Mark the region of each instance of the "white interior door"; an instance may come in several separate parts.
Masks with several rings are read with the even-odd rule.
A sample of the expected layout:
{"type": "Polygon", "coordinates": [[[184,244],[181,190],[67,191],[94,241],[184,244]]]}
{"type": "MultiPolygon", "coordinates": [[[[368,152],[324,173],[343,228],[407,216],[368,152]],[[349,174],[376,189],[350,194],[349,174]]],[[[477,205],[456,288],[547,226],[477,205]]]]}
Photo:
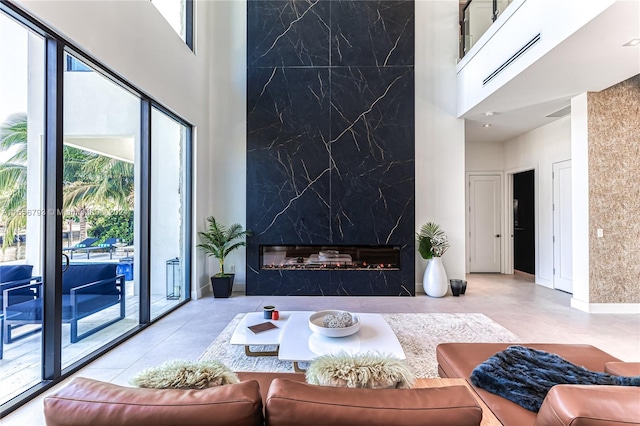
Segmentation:
{"type": "Polygon", "coordinates": [[[571,198],[572,191],[571,168],[571,160],[553,163],[553,201],[554,231],[553,242],[554,264],[554,288],[560,290],[570,293],[573,293],[572,280],[572,221],[571,217],[572,213],[571,198]]]}
{"type": "Polygon", "coordinates": [[[497,273],[501,272],[501,179],[501,175],[469,175],[469,245],[469,272],[492,272],[497,273]]]}

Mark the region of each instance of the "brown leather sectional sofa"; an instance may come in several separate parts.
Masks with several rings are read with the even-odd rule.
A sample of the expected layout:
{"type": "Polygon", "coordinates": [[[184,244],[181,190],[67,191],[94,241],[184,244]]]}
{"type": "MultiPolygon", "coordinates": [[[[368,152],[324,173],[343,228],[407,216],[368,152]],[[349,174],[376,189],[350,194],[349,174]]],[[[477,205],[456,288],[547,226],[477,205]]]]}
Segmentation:
{"type": "Polygon", "coordinates": [[[317,386],[304,383],[304,375],[299,373],[239,373],[240,383],[199,390],[167,389],[144,389],[120,386],[87,378],[75,378],[66,386],[44,400],[44,414],[48,426],[143,426],[189,426],[206,425],[229,426],[324,426],[345,425],[358,426],[427,425],[438,426],[447,425],[476,426],[480,424],[483,412],[467,386],[453,386],[441,388],[390,389],[360,389],[317,386]]]}
{"type": "MultiPolygon", "coordinates": [[[[161,390],[127,387],[85,378],[75,378],[68,385],[43,400],[47,426],[110,426],[114,425],[193,426],[199,425],[250,426],[323,426],[332,425],[369,426],[422,425],[453,426],[480,425],[482,411],[476,400],[478,396],[504,425],[531,426],[619,426],[640,425],[640,387],[558,385],[551,389],[539,413],[533,413],[503,398],[475,387],[457,386],[404,389],[361,389],[326,387],[306,384],[303,373],[238,373],[241,383],[200,390],[165,389],[161,390]]],[[[468,379],[473,368],[497,352],[507,348],[509,344],[479,343],[448,343],[437,346],[437,354],[440,377],[468,379]]],[[[591,370],[623,375],[640,375],[640,363],[625,363],[592,346],[559,344],[522,344],[537,349],[555,353],[572,362],[591,370]]]]}
{"type": "MultiPolygon", "coordinates": [[[[468,378],[475,367],[496,353],[504,350],[511,344],[501,343],[443,343],[436,348],[439,376],[451,378],[464,378],[500,421],[506,426],[556,426],[604,426],[640,425],[640,388],[620,386],[599,386],[557,385],[552,388],[538,413],[529,411],[506,399],[474,386],[468,378]]],[[[517,343],[520,345],[556,354],[573,363],[584,367],[589,370],[627,376],[640,376],[640,363],[625,363],[593,346],[574,344],[539,344],[517,343]]]]}

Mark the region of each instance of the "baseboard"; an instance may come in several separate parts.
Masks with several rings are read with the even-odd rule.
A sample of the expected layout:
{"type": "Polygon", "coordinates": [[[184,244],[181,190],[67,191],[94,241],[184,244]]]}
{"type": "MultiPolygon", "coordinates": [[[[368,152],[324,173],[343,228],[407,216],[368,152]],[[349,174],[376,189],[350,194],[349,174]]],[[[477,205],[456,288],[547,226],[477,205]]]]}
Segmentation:
{"type": "Polygon", "coordinates": [[[588,302],[584,302],[580,300],[576,299],[572,297],[570,300],[570,306],[575,309],[585,312],[589,312],[589,304],[588,302]]]}
{"type": "Polygon", "coordinates": [[[195,289],[194,290],[192,286],[191,297],[194,301],[195,300],[199,299],[208,295],[212,294],[212,289],[211,285],[208,281],[207,283],[195,289]]]}
{"type": "Polygon", "coordinates": [[[590,303],[571,298],[571,307],[585,312],[597,314],[640,314],[640,303],[590,303]]]}
{"type": "Polygon", "coordinates": [[[536,284],[546,288],[553,289],[554,289],[553,282],[549,280],[541,278],[538,276],[536,276],[535,282],[536,284]]]}

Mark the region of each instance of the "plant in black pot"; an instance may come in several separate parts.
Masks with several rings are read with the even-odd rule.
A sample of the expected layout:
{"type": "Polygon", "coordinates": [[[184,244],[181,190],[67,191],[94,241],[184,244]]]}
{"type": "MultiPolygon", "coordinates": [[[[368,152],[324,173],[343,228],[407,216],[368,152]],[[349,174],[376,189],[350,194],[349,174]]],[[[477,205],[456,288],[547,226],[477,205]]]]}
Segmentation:
{"type": "Polygon", "coordinates": [[[201,241],[197,246],[208,256],[212,256],[218,259],[220,264],[220,271],[211,277],[211,281],[214,295],[217,298],[226,298],[231,295],[233,283],[234,274],[226,274],[224,270],[224,263],[226,256],[235,250],[246,245],[244,240],[238,241],[252,234],[250,230],[243,230],[243,227],[237,223],[227,227],[216,221],[215,217],[212,216],[207,218],[208,226],[206,231],[198,232],[201,241]]]}

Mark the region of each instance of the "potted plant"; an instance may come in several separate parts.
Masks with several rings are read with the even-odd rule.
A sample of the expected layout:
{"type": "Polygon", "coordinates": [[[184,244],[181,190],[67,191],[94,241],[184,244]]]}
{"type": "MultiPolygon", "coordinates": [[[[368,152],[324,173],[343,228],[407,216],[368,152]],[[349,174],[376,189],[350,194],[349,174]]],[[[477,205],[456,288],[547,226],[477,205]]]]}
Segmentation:
{"type": "Polygon", "coordinates": [[[202,242],[197,245],[207,256],[213,256],[219,260],[220,267],[220,271],[211,277],[213,292],[215,297],[227,298],[231,295],[233,283],[234,274],[226,274],[224,270],[224,265],[225,257],[234,250],[246,245],[246,241],[236,241],[252,234],[250,230],[244,230],[240,224],[236,223],[228,227],[225,226],[216,221],[215,217],[212,216],[207,218],[208,226],[205,232],[197,232],[202,242]]]}
{"type": "Polygon", "coordinates": [[[441,256],[445,253],[450,246],[446,234],[442,231],[438,225],[432,222],[428,222],[421,227],[420,232],[416,234],[418,245],[418,250],[423,258],[429,261],[423,278],[423,287],[426,294],[432,297],[442,297],[447,293],[448,287],[447,275],[441,260],[441,256]]]}

